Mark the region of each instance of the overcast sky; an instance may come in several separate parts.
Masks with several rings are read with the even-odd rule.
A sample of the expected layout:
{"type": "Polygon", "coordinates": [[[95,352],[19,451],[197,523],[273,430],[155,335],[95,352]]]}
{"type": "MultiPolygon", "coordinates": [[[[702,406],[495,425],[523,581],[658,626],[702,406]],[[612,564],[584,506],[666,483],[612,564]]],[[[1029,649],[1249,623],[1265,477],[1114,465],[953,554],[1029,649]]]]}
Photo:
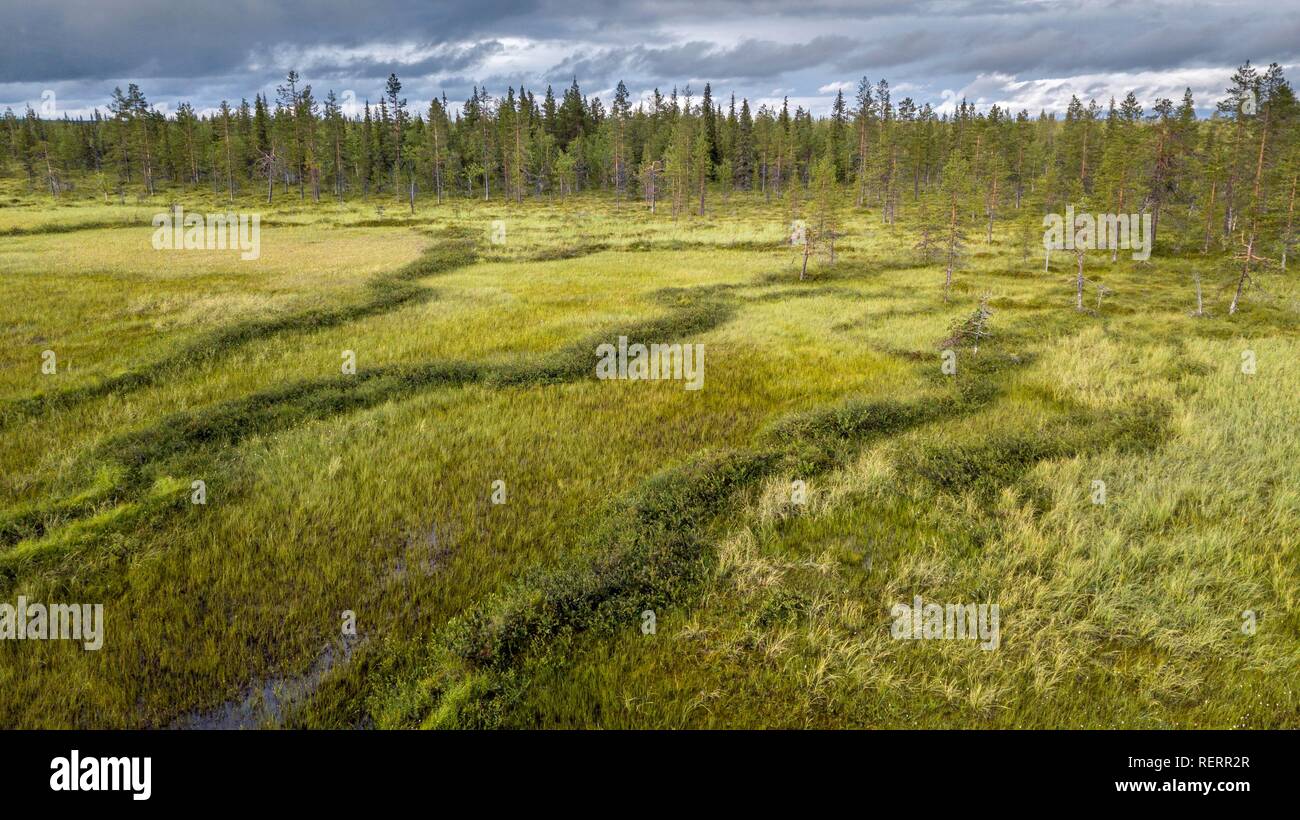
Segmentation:
{"type": "Polygon", "coordinates": [[[521,83],[540,96],[549,82],[558,94],[576,77],[584,93],[606,98],[621,78],[635,95],[690,86],[697,98],[706,80],[721,99],[733,91],[755,105],[788,96],[792,103],[824,114],[839,87],[851,99],[861,76],[889,79],[897,100],[906,96],[944,109],[964,96],[982,106],[1061,110],[1073,92],[1103,103],[1132,89],[1144,103],[1191,87],[1203,112],[1222,96],[1232,69],[1243,61],[1300,65],[1300,8],[1295,0],[1073,0],[937,0],[914,3],[878,0],[546,0],[450,2],[423,0],[222,0],[210,3],[164,0],[0,0],[0,104],[76,115],[106,104],[113,87],[136,81],[150,101],[171,111],[183,100],[202,110],[273,88],[294,67],[322,98],[329,89],[358,104],[379,98],[387,74],[396,71],[412,104],[424,108],[433,95],[463,102],[476,82],[496,94],[521,83]]]}

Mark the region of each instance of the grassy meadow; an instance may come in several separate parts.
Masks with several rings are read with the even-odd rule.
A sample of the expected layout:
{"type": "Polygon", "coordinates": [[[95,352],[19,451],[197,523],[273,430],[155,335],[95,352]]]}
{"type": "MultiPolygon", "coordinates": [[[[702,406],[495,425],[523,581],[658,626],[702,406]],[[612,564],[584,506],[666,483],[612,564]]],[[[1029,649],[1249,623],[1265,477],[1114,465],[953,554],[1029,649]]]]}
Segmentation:
{"type": "Polygon", "coordinates": [[[636,728],[807,727],[1300,727],[1300,291],[1294,275],[1272,274],[1228,317],[1233,271],[1200,256],[1088,256],[1088,311],[1074,310],[1072,255],[1025,257],[1008,220],[987,244],[977,231],[946,300],[943,267],[919,260],[908,208],[894,227],[845,203],[836,260],[816,259],[802,282],[785,203],[750,194],[714,195],[702,217],[591,194],[546,202],[396,201],[301,202],[294,194],[229,202],[190,191],[123,203],[70,196],[57,203],[7,179],[0,201],[0,601],[103,602],[105,642],[97,652],[70,641],[0,641],[0,727],[173,727],[202,726],[636,728]],[[192,212],[260,212],[260,258],[245,262],[233,250],[154,251],[150,218],[177,202],[192,212]],[[1001,644],[992,652],[969,640],[894,640],[890,608],[913,601],[999,604],[1001,644]],[[618,340],[703,344],[705,382],[597,380],[595,348],[618,340]],[[953,332],[984,300],[992,314],[978,344],[953,332]],[[1209,316],[1195,318],[1194,272],[1203,276],[1209,316]],[[944,348],[956,351],[956,374],[942,370],[944,348]],[[192,504],[193,481],[205,482],[206,504],[192,504]],[[342,612],[355,613],[356,636],[342,632],[342,612]],[[41,372],[45,350],[56,353],[57,372],[41,372]],[[355,353],[356,373],[341,372],[344,351],[355,353]]]}

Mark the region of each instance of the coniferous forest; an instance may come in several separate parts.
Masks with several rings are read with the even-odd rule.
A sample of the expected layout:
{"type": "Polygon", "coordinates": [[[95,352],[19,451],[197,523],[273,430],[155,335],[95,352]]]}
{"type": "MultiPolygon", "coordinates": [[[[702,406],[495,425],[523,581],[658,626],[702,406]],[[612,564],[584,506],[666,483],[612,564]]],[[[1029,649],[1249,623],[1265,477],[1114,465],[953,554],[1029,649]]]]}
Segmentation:
{"type": "Polygon", "coordinates": [[[134,83],[89,118],[43,120],[30,105],[21,117],[8,108],[0,143],[0,168],[57,197],[79,185],[107,202],[202,187],[229,196],[264,191],[267,204],[278,196],[311,199],[390,195],[415,211],[417,200],[457,197],[522,201],[600,191],[618,199],[638,198],[674,214],[706,213],[711,192],[748,191],[791,203],[791,217],[799,218],[804,191],[833,184],[848,191],[856,208],[874,208],[888,225],[907,207],[919,209],[929,237],[957,227],[942,211],[969,210],[990,239],[997,220],[1021,221],[1025,246],[1038,242],[1036,219],[1074,201],[1103,212],[1150,214],[1153,238],[1172,251],[1239,256],[1243,288],[1267,246],[1283,271],[1296,237],[1295,196],[1300,170],[1295,94],[1278,63],[1261,70],[1245,62],[1232,76],[1210,119],[1198,118],[1190,88],[1180,100],[1157,99],[1146,109],[1131,92],[1120,101],[1070,100],[1063,116],[960,104],[950,116],[891,94],[888,81],[862,78],[852,101],[838,91],[829,116],[815,118],[808,111],[716,99],[708,82],[697,98],[690,87],[634,103],[620,81],[607,110],[599,97],[585,97],[575,80],[558,101],[551,86],[539,97],[521,86],[495,98],[485,87],[457,106],[436,98],[425,111],[411,111],[396,74],[350,118],[332,89],[319,100],[310,83],[291,70],[272,99],[259,94],[202,114],[183,101],[167,116],[134,83]]]}
{"type": "Polygon", "coordinates": [[[166,116],[133,83],[89,118],[44,120],[32,109],[5,112],[0,154],[3,170],[56,197],[77,185],[107,200],[199,188],[230,194],[264,192],[268,203],[278,196],[315,200],[386,194],[404,203],[457,197],[521,201],[599,191],[621,199],[643,199],[676,215],[707,210],[709,198],[725,191],[758,192],[768,201],[797,188],[810,189],[818,173],[832,175],[859,208],[870,207],[887,223],[925,198],[955,197],[989,224],[1020,215],[1027,200],[1037,214],[1086,198],[1097,210],[1150,212],[1159,240],[1175,250],[1240,251],[1240,232],[1278,249],[1281,265],[1294,241],[1295,184],[1300,171],[1296,97],[1279,64],[1260,69],[1246,62],[1230,78],[1211,118],[1199,118],[1189,89],[1180,100],[1158,99],[1145,108],[1131,92],[1121,100],[1070,100],[1063,116],[960,104],[950,116],[891,94],[889,82],[862,79],[852,100],[839,91],[829,116],[815,118],[802,108],[750,106],[747,99],[715,97],[708,82],[697,94],[689,86],[634,103],[621,81],[608,107],[573,84],[561,93],[508,88],[498,97],[485,88],[452,106],[444,95],[425,110],[411,110],[395,74],[357,116],[347,117],[334,90],[321,94],[292,70],[272,99],[258,94],[201,114],[184,101],[166,116]]]}

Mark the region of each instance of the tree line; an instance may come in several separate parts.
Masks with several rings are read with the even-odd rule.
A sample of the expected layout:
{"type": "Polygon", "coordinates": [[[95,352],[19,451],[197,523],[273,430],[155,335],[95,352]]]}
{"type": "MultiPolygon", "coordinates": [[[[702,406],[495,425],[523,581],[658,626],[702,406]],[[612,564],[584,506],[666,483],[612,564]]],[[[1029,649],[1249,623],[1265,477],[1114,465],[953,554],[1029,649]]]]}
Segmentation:
{"type": "Polygon", "coordinates": [[[816,117],[802,108],[716,99],[708,83],[697,98],[689,87],[635,102],[620,81],[607,109],[599,97],[583,95],[576,81],[557,98],[549,85],[540,99],[522,86],[497,97],[478,87],[459,107],[435,98],[425,110],[412,110],[393,74],[380,95],[350,118],[333,90],[322,98],[292,70],[272,98],[262,94],[200,114],[187,102],[166,116],[134,84],[115,90],[105,111],[79,118],[43,119],[29,106],[22,117],[7,109],[0,133],[0,173],[24,176],[29,186],[58,197],[75,184],[91,185],[106,199],[154,195],[161,186],[210,189],[231,197],[250,192],[307,198],[389,195],[415,208],[417,196],[522,200],[596,190],[670,209],[673,215],[707,212],[710,197],[743,190],[786,204],[794,220],[811,208],[813,239],[833,244],[838,203],[872,211],[890,225],[907,206],[921,225],[920,252],[944,257],[949,280],[972,230],[991,242],[995,221],[1015,218],[1026,251],[1041,239],[1041,215],[1072,203],[1101,212],[1149,214],[1161,246],[1175,252],[1230,253],[1242,262],[1244,282],[1260,264],[1285,264],[1294,240],[1296,183],[1300,162],[1296,97],[1277,63],[1261,70],[1247,62],[1234,73],[1211,118],[1198,118],[1190,89],[1179,102],[1160,98],[1146,111],[1132,93],[1104,107],[1072,97],[1063,115],[975,107],[964,100],[949,114],[906,98],[895,101],[888,82],[862,80],[852,101],[839,91],[828,115],[816,117]]]}

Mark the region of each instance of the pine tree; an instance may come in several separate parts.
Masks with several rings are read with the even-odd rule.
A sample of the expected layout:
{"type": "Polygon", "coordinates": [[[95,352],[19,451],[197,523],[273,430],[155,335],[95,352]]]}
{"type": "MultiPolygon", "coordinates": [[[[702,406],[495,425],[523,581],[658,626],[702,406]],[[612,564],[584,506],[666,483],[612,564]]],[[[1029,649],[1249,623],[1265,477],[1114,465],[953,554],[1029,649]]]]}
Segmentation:
{"type": "Polygon", "coordinates": [[[584,101],[575,77],[569,89],[565,92],[556,117],[555,135],[561,148],[566,148],[586,132],[586,122],[584,101]]]}
{"type": "Polygon", "coordinates": [[[855,121],[857,141],[854,171],[857,179],[856,192],[856,205],[860,208],[865,206],[869,181],[871,148],[873,144],[873,132],[876,116],[876,109],[871,84],[865,75],[859,83],[855,113],[855,121]]]}
{"type": "Polygon", "coordinates": [[[621,79],[617,86],[611,109],[611,115],[613,122],[614,140],[613,145],[614,181],[616,199],[626,196],[628,179],[627,168],[627,158],[629,149],[628,138],[628,130],[631,113],[628,90],[621,79]]]}
{"type": "Polygon", "coordinates": [[[1022,199],[1019,212],[1016,217],[1017,235],[1017,243],[1021,250],[1023,263],[1028,264],[1031,254],[1043,248],[1044,234],[1043,218],[1046,212],[1045,182],[1040,181],[1022,199]]]}
{"type": "Polygon", "coordinates": [[[944,224],[942,241],[945,269],[944,300],[949,298],[954,272],[963,265],[966,238],[962,215],[966,211],[970,184],[968,163],[960,153],[955,153],[944,169],[941,189],[944,203],[944,224]]]}
{"type": "Polygon", "coordinates": [[[446,169],[449,155],[449,142],[448,138],[449,124],[447,117],[445,100],[440,100],[435,97],[430,103],[428,114],[428,125],[426,129],[426,141],[429,159],[429,166],[432,177],[431,182],[439,203],[443,202],[446,169]]]}
{"type": "Polygon", "coordinates": [[[221,100],[220,110],[221,126],[225,177],[226,177],[229,201],[233,203],[235,194],[234,183],[234,153],[231,134],[231,110],[226,100],[221,100]]]}
{"type": "Polygon", "coordinates": [[[364,193],[369,195],[373,174],[374,165],[373,140],[373,124],[371,110],[367,100],[364,109],[358,156],[358,165],[361,184],[364,193]]]}
{"type": "Polygon", "coordinates": [[[1258,146],[1248,202],[1248,210],[1241,243],[1242,249],[1236,258],[1243,264],[1229,309],[1229,316],[1237,312],[1245,284],[1253,282],[1252,269],[1255,264],[1269,261],[1257,253],[1260,234],[1267,221],[1267,200],[1263,193],[1265,178],[1270,170],[1270,146],[1276,154],[1275,130],[1290,124],[1295,112],[1295,97],[1282,75],[1281,68],[1275,62],[1260,78],[1256,86],[1258,90],[1258,121],[1254,129],[1257,133],[1255,140],[1258,146]]]}
{"type": "Polygon", "coordinates": [[[695,186],[698,192],[699,209],[698,214],[704,217],[707,186],[712,169],[711,148],[708,135],[705,128],[699,127],[696,134],[692,158],[692,171],[695,186]]]}
{"type": "Polygon", "coordinates": [[[277,87],[277,105],[275,121],[279,128],[280,143],[283,147],[284,159],[282,167],[285,173],[285,186],[287,191],[290,170],[300,185],[300,199],[305,198],[303,179],[304,149],[299,118],[300,111],[300,93],[298,87],[300,76],[296,70],[291,69],[287,74],[285,83],[277,87]]]}
{"type": "Polygon", "coordinates": [[[703,167],[708,168],[707,172],[711,179],[714,167],[720,160],[717,127],[710,83],[706,83],[704,89],[700,107],[700,116],[702,121],[701,136],[705,146],[707,155],[703,167]]]}
{"type": "MultiPolygon", "coordinates": [[[[1066,224],[1063,228],[1073,234],[1073,241],[1076,264],[1075,286],[1076,292],[1076,310],[1081,312],[1085,310],[1083,301],[1085,286],[1087,281],[1084,272],[1086,253],[1092,243],[1092,237],[1086,236],[1086,227],[1078,230],[1075,225],[1066,224]]],[[[1076,204],[1077,211],[1083,213],[1096,210],[1093,206],[1096,200],[1085,194],[1082,181],[1077,179],[1070,183],[1070,201],[1076,204]]]]}
{"type": "Polygon", "coordinates": [[[664,164],[665,174],[672,196],[672,211],[675,219],[685,211],[693,180],[691,168],[692,162],[692,149],[691,120],[685,117],[678,117],[673,127],[671,140],[664,164]]]}
{"type": "Polygon", "coordinates": [[[644,146],[640,170],[643,195],[650,204],[650,210],[652,214],[656,212],[656,208],[659,191],[659,179],[663,169],[663,164],[653,156],[650,144],[648,143],[644,146]]]}
{"type": "MultiPolygon", "coordinates": [[[[1099,202],[1103,203],[1110,213],[1123,216],[1134,204],[1137,176],[1136,169],[1141,164],[1140,146],[1138,142],[1138,129],[1142,116],[1142,110],[1131,91],[1126,97],[1121,108],[1117,109],[1112,101],[1105,128],[1101,160],[1096,179],[1096,190],[1099,202]]],[[[1118,259],[1118,242],[1112,242],[1112,264],[1118,259]]]]}
{"type": "Polygon", "coordinates": [[[745,191],[751,190],[754,172],[754,125],[747,99],[742,99],[741,107],[737,127],[735,149],[733,159],[733,177],[736,187],[745,191]]]}
{"type": "Polygon", "coordinates": [[[403,166],[403,147],[407,100],[399,96],[403,87],[395,73],[391,73],[385,85],[386,108],[391,118],[392,171],[394,194],[400,199],[401,189],[400,178],[403,166]]]}
{"type": "Polygon", "coordinates": [[[826,255],[830,264],[835,263],[835,241],[839,234],[839,218],[838,214],[840,195],[833,149],[829,148],[815,166],[812,178],[812,207],[809,222],[806,229],[801,280],[805,277],[809,256],[816,251],[826,255]]]}

